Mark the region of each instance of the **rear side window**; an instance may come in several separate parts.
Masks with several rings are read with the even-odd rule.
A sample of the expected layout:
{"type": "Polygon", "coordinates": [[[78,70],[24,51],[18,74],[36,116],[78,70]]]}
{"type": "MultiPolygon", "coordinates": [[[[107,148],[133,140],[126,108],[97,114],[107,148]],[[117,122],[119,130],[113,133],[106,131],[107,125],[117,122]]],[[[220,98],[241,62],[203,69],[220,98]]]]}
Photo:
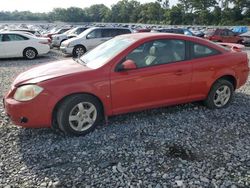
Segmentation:
{"type": "Polygon", "coordinates": [[[127,29],[103,29],[102,32],[102,36],[105,37],[114,37],[119,35],[131,33],[131,31],[127,29]]]}
{"type": "Polygon", "coordinates": [[[0,41],[2,41],[2,36],[4,35],[0,35],[0,41]]]}
{"type": "Polygon", "coordinates": [[[235,35],[232,31],[228,31],[228,36],[234,36],[235,35]]]}
{"type": "Polygon", "coordinates": [[[228,34],[227,30],[221,30],[220,35],[224,36],[228,36],[228,34]]]}
{"type": "Polygon", "coordinates": [[[220,52],[207,46],[195,43],[192,43],[191,48],[192,58],[199,58],[211,56],[215,55],[220,54],[220,52]]]}
{"type": "Polygon", "coordinates": [[[4,34],[2,38],[2,41],[6,42],[9,41],[17,41],[30,40],[28,38],[21,35],[13,34],[4,34]]]}
{"type": "Polygon", "coordinates": [[[106,38],[113,37],[117,35],[117,33],[116,29],[102,29],[102,37],[106,38]]]}
{"type": "Polygon", "coordinates": [[[132,32],[128,29],[118,29],[117,31],[117,35],[128,34],[130,34],[132,32]]]}

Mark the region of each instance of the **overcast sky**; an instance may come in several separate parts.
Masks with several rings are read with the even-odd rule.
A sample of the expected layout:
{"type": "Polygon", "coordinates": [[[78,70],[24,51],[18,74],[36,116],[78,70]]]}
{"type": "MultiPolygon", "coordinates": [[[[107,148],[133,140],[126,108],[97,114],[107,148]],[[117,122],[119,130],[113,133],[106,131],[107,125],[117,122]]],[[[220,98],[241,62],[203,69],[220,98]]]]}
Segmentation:
{"type": "MultiPolygon", "coordinates": [[[[15,11],[13,10],[23,11],[28,10],[32,12],[48,12],[55,8],[59,7],[64,8],[72,7],[73,6],[83,8],[90,6],[94,4],[100,4],[102,3],[109,7],[113,4],[117,3],[119,0],[68,0],[2,0],[0,7],[0,11],[15,11]]],[[[155,0],[136,0],[142,3],[153,2],[155,2],[155,0]]],[[[171,6],[177,2],[177,0],[170,0],[170,4],[171,6]]]]}

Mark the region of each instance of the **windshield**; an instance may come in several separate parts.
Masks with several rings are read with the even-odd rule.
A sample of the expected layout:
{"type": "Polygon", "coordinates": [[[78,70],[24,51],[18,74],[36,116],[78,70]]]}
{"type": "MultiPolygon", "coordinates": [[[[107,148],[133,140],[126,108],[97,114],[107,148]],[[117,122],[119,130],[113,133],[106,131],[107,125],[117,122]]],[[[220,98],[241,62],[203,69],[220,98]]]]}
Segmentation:
{"type": "Polygon", "coordinates": [[[71,29],[65,32],[64,34],[74,34],[78,28],[75,28],[71,29]]]}
{"type": "Polygon", "coordinates": [[[74,28],[72,29],[70,29],[62,33],[65,35],[68,35],[69,34],[76,29],[74,28]]]}
{"type": "Polygon", "coordinates": [[[96,28],[90,28],[88,29],[87,29],[77,36],[79,38],[81,38],[87,35],[93,30],[96,28]]]}
{"type": "Polygon", "coordinates": [[[100,45],[87,53],[80,58],[88,67],[95,69],[100,67],[104,65],[115,56],[120,52],[125,49],[133,43],[134,43],[136,39],[127,38],[121,37],[116,37],[100,45]]]}

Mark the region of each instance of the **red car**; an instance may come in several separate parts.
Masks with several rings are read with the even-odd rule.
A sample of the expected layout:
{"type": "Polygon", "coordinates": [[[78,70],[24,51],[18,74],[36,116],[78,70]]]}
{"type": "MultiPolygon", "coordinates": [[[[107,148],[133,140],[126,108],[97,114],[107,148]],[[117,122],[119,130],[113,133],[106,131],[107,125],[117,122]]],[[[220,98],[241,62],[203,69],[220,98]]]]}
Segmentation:
{"type": "Polygon", "coordinates": [[[212,41],[217,42],[234,43],[236,43],[241,44],[243,40],[242,38],[232,31],[228,29],[218,29],[209,31],[205,34],[205,38],[206,38],[212,41]]]}
{"type": "Polygon", "coordinates": [[[150,33],[136,33],[138,34],[121,35],[106,42],[76,60],[66,60],[50,63],[33,68],[21,74],[16,78],[4,100],[6,111],[15,124],[25,127],[36,128],[56,126],[67,133],[78,135],[83,135],[91,131],[106,118],[109,116],[152,108],[203,100],[209,108],[222,108],[228,106],[233,97],[234,90],[246,83],[249,72],[247,54],[243,52],[236,52],[200,38],[174,34],[150,33]]]}

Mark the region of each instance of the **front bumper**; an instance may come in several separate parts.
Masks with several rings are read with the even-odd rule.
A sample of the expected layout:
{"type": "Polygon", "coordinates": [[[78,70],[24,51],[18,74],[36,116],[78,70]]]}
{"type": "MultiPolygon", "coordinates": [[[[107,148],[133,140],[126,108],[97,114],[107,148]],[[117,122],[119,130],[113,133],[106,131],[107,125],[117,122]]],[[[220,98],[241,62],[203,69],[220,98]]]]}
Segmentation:
{"type": "Polygon", "coordinates": [[[4,108],[7,114],[15,125],[17,125],[28,128],[46,128],[51,127],[52,123],[52,115],[53,107],[54,105],[52,101],[54,100],[52,96],[45,93],[42,93],[39,95],[34,99],[30,101],[24,102],[19,102],[12,98],[11,93],[13,92],[10,92],[8,96],[8,93],[3,100],[4,108]]]}
{"type": "Polygon", "coordinates": [[[65,47],[61,46],[60,49],[64,54],[68,54],[72,55],[73,51],[73,48],[75,47],[65,47]]]}

